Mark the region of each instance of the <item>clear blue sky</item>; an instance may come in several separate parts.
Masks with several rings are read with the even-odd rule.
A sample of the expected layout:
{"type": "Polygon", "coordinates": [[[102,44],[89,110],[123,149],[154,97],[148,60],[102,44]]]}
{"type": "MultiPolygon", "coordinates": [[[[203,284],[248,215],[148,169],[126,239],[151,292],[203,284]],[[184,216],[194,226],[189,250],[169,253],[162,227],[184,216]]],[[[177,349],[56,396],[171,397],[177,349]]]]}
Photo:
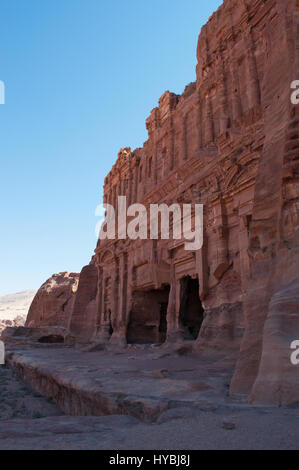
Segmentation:
{"type": "Polygon", "coordinates": [[[1,220],[0,257],[0,295],[39,287],[52,273],[64,271],[78,271],[89,262],[96,244],[94,228],[97,221],[94,211],[101,198],[104,177],[115,161],[119,149],[125,146],[140,147],[147,138],[145,120],[165,90],[181,93],[186,85],[195,79],[196,51],[197,38],[202,26],[223,1],[219,0],[78,0],[0,0],[0,79],[6,84],[6,105],[0,105],[0,149],[1,163],[0,198],[1,220]]]}

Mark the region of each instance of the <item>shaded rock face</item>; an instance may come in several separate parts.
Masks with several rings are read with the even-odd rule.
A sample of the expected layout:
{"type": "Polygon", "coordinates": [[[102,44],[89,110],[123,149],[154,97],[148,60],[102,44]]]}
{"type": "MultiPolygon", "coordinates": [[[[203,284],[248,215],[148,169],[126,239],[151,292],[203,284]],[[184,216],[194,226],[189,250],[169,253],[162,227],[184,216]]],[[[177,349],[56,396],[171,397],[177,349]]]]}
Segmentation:
{"type": "MultiPolygon", "coordinates": [[[[105,180],[103,201],[117,207],[118,196],[127,196],[127,205],[141,203],[148,208],[149,204],[199,203],[204,205],[204,241],[202,249],[194,252],[186,251],[183,242],[164,240],[103,240],[98,243],[93,260],[81,273],[78,291],[74,302],[69,302],[69,315],[61,314],[61,304],[49,294],[52,315],[47,315],[47,320],[67,322],[69,340],[86,343],[94,342],[98,345],[193,340],[197,351],[212,350],[233,355],[237,363],[230,393],[251,395],[251,400],[287,404],[299,402],[299,389],[294,378],[296,371],[288,364],[289,341],[299,339],[298,319],[299,205],[299,130],[299,107],[291,104],[290,82],[299,78],[298,49],[299,33],[298,0],[226,0],[202,29],[198,42],[197,54],[196,81],[187,86],[183,94],[164,93],[146,121],[148,139],[142,147],[133,151],[129,148],[122,148],[115,164],[105,180]]],[[[28,323],[39,324],[48,309],[36,306],[41,295],[33,304],[28,323]]]]}
{"type": "Polygon", "coordinates": [[[298,403],[299,375],[295,366],[290,362],[290,345],[294,339],[295,332],[299,333],[299,317],[298,313],[299,297],[299,278],[287,287],[275,293],[271,299],[269,310],[265,324],[263,335],[263,344],[262,355],[258,374],[252,391],[251,398],[253,402],[270,402],[279,405],[292,405],[298,403]]]}
{"type": "Polygon", "coordinates": [[[95,313],[97,310],[97,305],[98,273],[97,267],[95,265],[94,260],[91,263],[83,268],[80,274],[78,288],[73,305],[72,313],[69,321],[68,336],[68,341],[70,342],[75,339],[78,342],[85,342],[90,340],[93,336],[96,329],[97,319],[95,313]]]}
{"type": "Polygon", "coordinates": [[[8,346],[10,350],[19,349],[29,349],[33,348],[50,347],[52,344],[56,349],[59,345],[63,346],[66,335],[66,328],[61,326],[46,326],[28,327],[16,326],[12,327],[8,326],[4,330],[0,335],[0,339],[8,346]]]}
{"type": "Polygon", "coordinates": [[[247,291],[244,297],[244,307],[246,328],[241,347],[240,355],[231,388],[231,392],[250,394],[253,401],[267,400],[279,404],[299,403],[298,369],[290,363],[290,343],[299,338],[298,317],[299,313],[298,294],[299,236],[299,188],[298,184],[299,170],[299,108],[290,103],[290,83],[299,76],[299,55],[298,46],[299,32],[298,1],[277,1],[275,7],[275,15],[264,31],[263,38],[267,54],[267,64],[265,68],[262,91],[262,103],[264,110],[265,139],[256,180],[252,219],[249,236],[250,278],[247,291]]]}
{"type": "Polygon", "coordinates": [[[234,304],[225,304],[213,309],[207,311],[198,339],[198,350],[205,352],[215,349],[230,352],[238,352],[240,347],[240,343],[243,337],[245,327],[243,319],[243,311],[241,301],[234,304]]]}
{"type": "Polygon", "coordinates": [[[68,325],[69,320],[72,310],[78,285],[79,275],[75,273],[65,273],[55,274],[41,286],[31,304],[26,322],[26,327],[58,326],[65,327],[68,325]]]}

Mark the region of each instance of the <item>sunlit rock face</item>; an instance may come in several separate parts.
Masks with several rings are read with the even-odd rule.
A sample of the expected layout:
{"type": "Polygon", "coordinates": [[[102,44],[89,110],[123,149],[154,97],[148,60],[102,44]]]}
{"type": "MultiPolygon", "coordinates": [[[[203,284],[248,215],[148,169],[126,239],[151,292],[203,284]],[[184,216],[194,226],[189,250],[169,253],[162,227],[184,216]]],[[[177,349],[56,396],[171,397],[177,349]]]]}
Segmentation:
{"type": "Polygon", "coordinates": [[[298,51],[299,31],[298,0],[226,0],[202,29],[198,42],[197,54],[196,81],[187,86],[183,94],[164,93],[146,121],[148,139],[141,148],[132,151],[130,147],[121,149],[115,164],[105,180],[103,201],[117,207],[118,196],[127,196],[127,206],[141,202],[147,209],[150,204],[204,204],[204,239],[202,250],[186,251],[183,240],[140,240],[120,239],[99,241],[91,264],[82,270],[76,296],[72,297],[73,285],[68,286],[67,313],[62,313],[62,304],[56,296],[49,295],[49,307],[45,308],[42,292],[34,302],[27,323],[67,322],[69,339],[76,342],[119,345],[193,340],[197,352],[216,352],[236,358],[236,367],[230,393],[251,395],[252,400],[287,404],[299,401],[299,389],[292,378],[295,371],[286,363],[288,354],[288,341],[299,338],[297,297],[299,250],[298,246],[299,154],[299,108],[291,103],[290,82],[299,78],[298,51]],[[266,379],[271,370],[271,381],[266,379]]]}
{"type": "Polygon", "coordinates": [[[67,326],[71,315],[78,285],[79,274],[64,272],[66,273],[55,274],[42,285],[34,298],[29,310],[26,322],[26,327],[58,326],[65,327],[67,326]]]}

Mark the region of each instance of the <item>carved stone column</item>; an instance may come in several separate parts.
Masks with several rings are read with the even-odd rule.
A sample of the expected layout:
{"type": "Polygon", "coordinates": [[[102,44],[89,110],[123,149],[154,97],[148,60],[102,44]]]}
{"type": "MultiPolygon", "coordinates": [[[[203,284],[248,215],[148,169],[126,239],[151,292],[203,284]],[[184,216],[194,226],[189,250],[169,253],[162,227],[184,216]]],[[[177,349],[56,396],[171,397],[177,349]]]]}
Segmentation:
{"type": "Polygon", "coordinates": [[[167,342],[176,342],[182,340],[182,333],[180,325],[180,318],[179,320],[181,301],[181,284],[180,279],[176,279],[174,256],[174,252],[170,251],[169,253],[170,261],[170,289],[168,306],[167,315],[167,342]]]}
{"type": "Polygon", "coordinates": [[[119,262],[118,258],[115,258],[115,260],[113,272],[111,278],[111,297],[110,301],[111,307],[111,325],[114,331],[118,328],[118,307],[119,299],[118,295],[119,277],[119,262]]]}
{"type": "Polygon", "coordinates": [[[158,182],[158,146],[155,140],[154,144],[154,148],[153,163],[153,174],[154,184],[156,185],[158,182]]]}
{"type": "Polygon", "coordinates": [[[173,115],[171,111],[170,116],[170,147],[169,166],[169,171],[171,171],[174,169],[175,163],[175,132],[173,120],[173,115]]]}
{"type": "Polygon", "coordinates": [[[240,263],[241,285],[242,291],[244,294],[247,290],[247,287],[249,278],[250,268],[250,261],[248,252],[249,244],[249,230],[250,226],[251,216],[247,215],[244,215],[239,217],[240,222],[238,239],[239,243],[240,259],[240,263]]]}
{"type": "Polygon", "coordinates": [[[214,141],[214,134],[213,115],[211,99],[209,95],[206,96],[205,111],[205,144],[207,145],[212,142],[214,141]]]}
{"type": "Polygon", "coordinates": [[[223,200],[219,200],[217,205],[215,207],[215,229],[217,236],[217,259],[216,268],[213,274],[216,279],[221,279],[222,275],[228,268],[228,238],[226,220],[223,200]]]}
{"type": "Polygon", "coordinates": [[[99,331],[97,335],[97,342],[100,343],[107,343],[110,339],[110,322],[108,316],[108,312],[106,311],[105,298],[106,292],[106,287],[105,283],[106,283],[105,273],[103,269],[101,269],[100,285],[101,293],[99,297],[100,313],[99,317],[100,319],[100,327],[99,331]]]}
{"type": "Polygon", "coordinates": [[[225,79],[225,74],[224,65],[222,59],[220,59],[220,62],[218,68],[219,84],[218,91],[219,89],[219,109],[220,113],[219,118],[219,125],[220,135],[224,134],[226,131],[228,127],[228,123],[229,119],[227,113],[227,93],[225,79]]]}
{"type": "Polygon", "coordinates": [[[196,105],[197,117],[197,142],[198,150],[201,150],[203,146],[203,133],[202,124],[203,120],[202,115],[202,104],[200,95],[198,94],[196,105]]]}
{"type": "Polygon", "coordinates": [[[197,250],[195,253],[196,273],[197,271],[199,282],[199,295],[202,302],[208,294],[209,290],[209,285],[208,264],[207,260],[208,240],[204,232],[203,237],[203,245],[201,250],[197,250]]]}
{"type": "Polygon", "coordinates": [[[97,332],[99,332],[101,327],[103,311],[103,271],[102,267],[98,264],[97,263],[98,275],[98,294],[97,313],[97,317],[96,324],[97,332]]]}
{"type": "Polygon", "coordinates": [[[255,50],[253,40],[250,31],[246,42],[248,45],[246,60],[247,58],[248,78],[249,82],[248,85],[248,94],[249,108],[253,108],[259,105],[261,100],[260,91],[260,87],[257,69],[255,54],[255,50]]]}
{"type": "Polygon", "coordinates": [[[181,142],[183,160],[187,160],[188,158],[188,149],[187,134],[187,130],[188,120],[187,115],[184,115],[182,119],[182,144],[181,142]]]}
{"type": "Polygon", "coordinates": [[[128,283],[127,272],[127,253],[121,252],[119,258],[119,279],[117,289],[119,302],[118,303],[116,323],[116,327],[114,331],[111,339],[111,343],[121,346],[126,344],[126,327],[127,305],[127,287],[128,283]]]}
{"type": "Polygon", "coordinates": [[[233,57],[231,57],[231,67],[232,89],[232,106],[233,120],[234,122],[238,122],[241,117],[242,113],[242,108],[240,96],[240,87],[238,73],[238,69],[236,65],[235,61],[233,57]]]}

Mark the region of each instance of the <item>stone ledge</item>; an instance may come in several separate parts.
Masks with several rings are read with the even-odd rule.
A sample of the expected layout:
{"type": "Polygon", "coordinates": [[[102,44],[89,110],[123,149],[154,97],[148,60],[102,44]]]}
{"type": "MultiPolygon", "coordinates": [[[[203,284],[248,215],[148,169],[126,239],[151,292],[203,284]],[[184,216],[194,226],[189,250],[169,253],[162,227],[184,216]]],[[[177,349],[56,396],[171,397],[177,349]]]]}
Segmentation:
{"type": "Polygon", "coordinates": [[[35,391],[46,397],[51,397],[64,412],[72,416],[128,415],[146,422],[154,422],[161,413],[169,409],[187,406],[211,406],[212,402],[220,404],[232,403],[227,392],[233,369],[231,362],[208,359],[198,362],[198,356],[194,355],[173,357],[166,355],[164,351],[142,350],[133,350],[108,352],[84,353],[70,348],[56,349],[42,349],[15,351],[7,354],[7,365],[12,368],[23,381],[35,391]]]}

